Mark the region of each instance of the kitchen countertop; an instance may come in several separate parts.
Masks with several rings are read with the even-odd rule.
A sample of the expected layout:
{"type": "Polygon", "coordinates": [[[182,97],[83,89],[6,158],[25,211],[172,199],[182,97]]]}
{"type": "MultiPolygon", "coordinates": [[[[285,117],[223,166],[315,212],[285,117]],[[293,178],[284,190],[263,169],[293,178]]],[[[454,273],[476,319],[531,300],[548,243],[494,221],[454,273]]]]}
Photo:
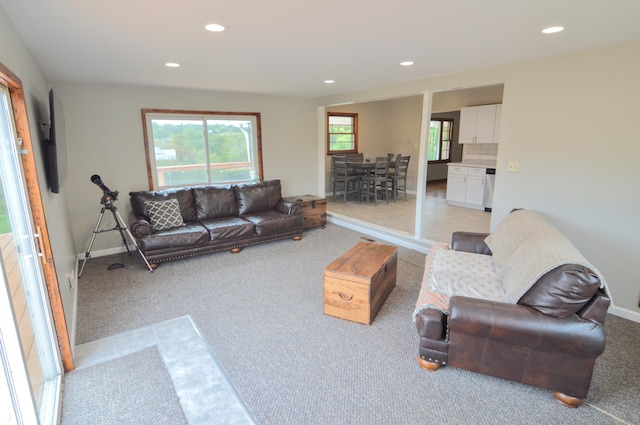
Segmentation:
{"type": "Polygon", "coordinates": [[[475,161],[455,162],[453,162],[448,164],[448,166],[461,166],[467,167],[490,168],[496,168],[496,161],[490,160],[479,160],[475,161]]]}

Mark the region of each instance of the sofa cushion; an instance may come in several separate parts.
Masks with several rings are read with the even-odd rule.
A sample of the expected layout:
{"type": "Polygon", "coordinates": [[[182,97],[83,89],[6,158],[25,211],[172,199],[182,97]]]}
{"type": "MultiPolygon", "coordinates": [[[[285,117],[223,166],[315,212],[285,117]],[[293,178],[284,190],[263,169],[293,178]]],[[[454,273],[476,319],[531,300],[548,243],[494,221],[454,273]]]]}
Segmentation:
{"type": "Polygon", "coordinates": [[[501,220],[494,230],[485,240],[492,253],[494,263],[499,270],[507,263],[510,256],[523,242],[543,229],[549,226],[543,218],[534,212],[527,210],[514,210],[501,220]]]}
{"type": "Polygon", "coordinates": [[[433,308],[448,314],[449,298],[456,295],[497,301],[501,301],[504,296],[504,291],[501,283],[497,275],[497,271],[490,256],[485,255],[452,250],[444,244],[439,244],[431,248],[425,262],[425,268],[421,288],[414,313],[414,318],[421,309],[428,308],[433,308]]]}
{"type": "Polygon", "coordinates": [[[601,284],[599,277],[586,266],[574,264],[564,264],[544,274],[528,292],[519,300],[518,304],[527,305],[534,308],[544,314],[557,317],[565,317],[581,310],[593,297],[601,284]]]}
{"type": "Polygon", "coordinates": [[[144,191],[130,192],[130,203],[134,214],[149,219],[149,214],[145,202],[150,201],[164,201],[170,199],[176,199],[180,207],[180,212],[184,222],[196,221],[197,217],[196,211],[193,199],[192,188],[180,188],[178,189],[170,189],[159,191],[144,191]]]}
{"type": "Polygon", "coordinates": [[[213,186],[193,187],[193,196],[198,220],[212,219],[238,215],[238,210],[236,204],[235,193],[231,185],[217,185],[213,186]]]}
{"type": "Polygon", "coordinates": [[[241,239],[255,236],[255,228],[254,224],[240,217],[224,217],[220,218],[200,220],[200,223],[206,228],[209,233],[209,239],[212,241],[216,241],[228,239],[241,239]]]}
{"type": "Polygon", "coordinates": [[[267,211],[273,209],[282,198],[280,180],[273,180],[269,181],[240,184],[234,187],[238,211],[240,215],[267,211]]]}
{"type": "Polygon", "coordinates": [[[179,249],[188,246],[206,245],[209,241],[209,233],[203,226],[198,223],[191,223],[184,226],[160,231],[139,240],[140,248],[144,251],[164,250],[174,248],[179,249]]]}
{"type": "Polygon", "coordinates": [[[184,226],[185,224],[181,215],[179,205],[177,199],[170,199],[163,201],[146,201],[145,204],[149,214],[150,222],[154,231],[164,230],[184,226]]]}
{"type": "Polygon", "coordinates": [[[244,215],[243,217],[255,225],[255,231],[258,236],[267,236],[283,232],[289,230],[302,229],[304,218],[301,214],[295,215],[289,215],[271,210],[272,211],[259,212],[257,213],[244,215]]]}

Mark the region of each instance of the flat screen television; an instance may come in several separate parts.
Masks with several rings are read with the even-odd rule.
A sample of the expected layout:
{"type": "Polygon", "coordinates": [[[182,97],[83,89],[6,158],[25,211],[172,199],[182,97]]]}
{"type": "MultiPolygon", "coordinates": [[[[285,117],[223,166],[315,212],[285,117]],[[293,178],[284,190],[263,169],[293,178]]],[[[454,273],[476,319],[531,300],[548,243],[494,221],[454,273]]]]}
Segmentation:
{"type": "Polygon", "coordinates": [[[44,155],[45,169],[49,190],[54,193],[59,193],[60,189],[64,184],[68,178],[65,126],[64,112],[62,103],[52,87],[49,92],[50,125],[49,130],[49,138],[44,140],[44,155]]]}

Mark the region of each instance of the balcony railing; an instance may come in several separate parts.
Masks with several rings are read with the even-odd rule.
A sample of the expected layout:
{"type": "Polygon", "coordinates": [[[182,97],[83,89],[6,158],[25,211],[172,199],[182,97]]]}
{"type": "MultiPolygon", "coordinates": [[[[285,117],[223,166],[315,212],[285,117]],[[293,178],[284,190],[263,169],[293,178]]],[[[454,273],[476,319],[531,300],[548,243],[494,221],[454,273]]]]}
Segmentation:
{"type": "MultiPolygon", "coordinates": [[[[206,170],[207,164],[190,164],[188,165],[179,165],[156,167],[156,171],[158,180],[158,187],[162,187],[165,186],[165,173],[185,171],[206,170]]],[[[226,169],[251,168],[253,163],[249,162],[227,162],[225,163],[213,163],[209,165],[210,169],[222,170],[226,169]]]]}

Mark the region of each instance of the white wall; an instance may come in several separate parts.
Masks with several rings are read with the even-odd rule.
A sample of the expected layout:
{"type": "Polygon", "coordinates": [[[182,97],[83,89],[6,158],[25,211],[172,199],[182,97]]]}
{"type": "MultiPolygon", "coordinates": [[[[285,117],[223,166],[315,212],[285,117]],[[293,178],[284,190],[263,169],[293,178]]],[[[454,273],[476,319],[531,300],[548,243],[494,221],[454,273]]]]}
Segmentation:
{"type": "Polygon", "coordinates": [[[69,218],[67,207],[68,188],[63,187],[58,195],[48,192],[44,171],[43,155],[41,149],[41,143],[45,136],[42,131],[41,122],[49,123],[49,115],[48,96],[49,86],[43,74],[24,46],[13,26],[1,8],[0,10],[0,61],[16,75],[22,82],[26,101],[29,124],[41,193],[57,274],[67,327],[69,332],[72,346],[75,342],[75,305],[77,293],[77,280],[75,276],[76,258],[76,249],[73,242],[68,224],[69,218]],[[67,275],[70,271],[74,273],[74,277],[71,288],[67,280],[67,275]]]}
{"type": "MultiPolygon", "coordinates": [[[[264,179],[278,179],[282,181],[283,195],[313,194],[317,177],[316,154],[316,109],[314,100],[306,99],[200,91],[110,85],[54,83],[54,87],[64,103],[66,120],[68,157],[70,167],[67,187],[73,238],[80,253],[86,250],[100,212],[102,191],[90,181],[90,175],[99,174],[107,187],[121,192],[115,205],[127,223],[130,210],[128,192],[149,189],[145,155],[141,113],[142,108],[189,110],[257,112],[261,114],[264,179]]],[[[92,252],[122,248],[122,243],[118,232],[99,233],[92,248],[92,252]]],[[[108,211],[100,229],[112,227],[114,223],[108,211]]]]}
{"type": "Polygon", "coordinates": [[[355,101],[359,102],[419,93],[424,91],[432,93],[455,87],[473,87],[504,83],[501,136],[498,153],[497,176],[492,221],[492,228],[514,207],[523,207],[538,211],[570,239],[578,248],[604,275],[612,292],[615,305],[638,318],[639,313],[640,283],[635,263],[640,256],[640,191],[637,186],[640,181],[640,121],[638,117],[640,110],[640,41],[570,55],[495,67],[318,99],[319,106],[355,101]],[[508,160],[520,161],[520,173],[507,173],[508,160]]]}

